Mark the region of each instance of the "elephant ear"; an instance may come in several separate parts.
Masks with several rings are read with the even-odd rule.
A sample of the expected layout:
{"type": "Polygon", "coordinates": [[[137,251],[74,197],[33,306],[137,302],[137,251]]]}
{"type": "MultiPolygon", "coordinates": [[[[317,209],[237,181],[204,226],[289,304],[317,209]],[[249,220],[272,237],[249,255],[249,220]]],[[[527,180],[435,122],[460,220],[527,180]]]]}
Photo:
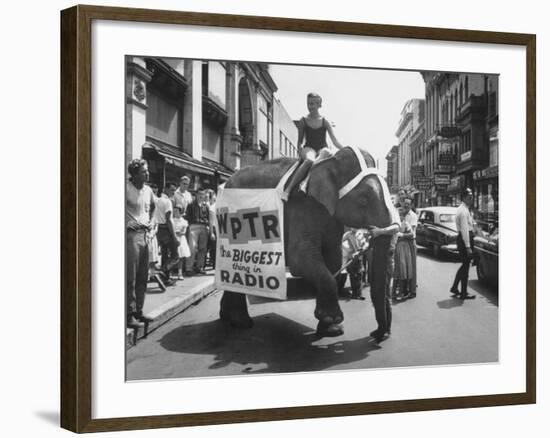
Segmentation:
{"type": "Polygon", "coordinates": [[[313,166],[310,173],[310,177],[308,185],[308,194],[314,198],[326,208],[331,216],[333,216],[335,212],[338,199],[338,193],[336,169],[336,161],[333,157],[313,166]]]}

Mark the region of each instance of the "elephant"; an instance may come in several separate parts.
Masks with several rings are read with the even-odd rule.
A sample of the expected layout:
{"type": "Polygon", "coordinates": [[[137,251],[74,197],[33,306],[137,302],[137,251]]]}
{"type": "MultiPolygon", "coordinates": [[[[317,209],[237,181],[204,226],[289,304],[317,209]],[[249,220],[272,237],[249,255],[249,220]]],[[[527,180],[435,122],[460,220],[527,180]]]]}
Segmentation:
{"type": "MultiPolygon", "coordinates": [[[[370,226],[385,227],[392,223],[392,216],[385,201],[380,179],[375,175],[366,176],[345,196],[339,197],[339,191],[362,170],[354,149],[347,147],[336,152],[333,156],[314,165],[310,172],[307,194],[299,190],[292,191],[284,209],[284,227],[285,259],[291,274],[302,278],[316,289],[316,303],[314,315],[318,322],[317,333],[322,336],[337,336],[343,334],[342,324],[344,317],[338,302],[337,280],[332,276],[340,269],[342,261],[341,245],[344,226],[356,228],[366,228],[370,226]]],[[[285,173],[298,159],[278,158],[240,169],[225,184],[225,188],[274,188],[285,173]]],[[[371,296],[375,305],[375,315],[379,326],[389,325],[391,308],[384,310],[384,306],[377,306],[375,301],[385,299],[386,290],[388,254],[391,236],[380,236],[372,240],[374,265],[370,271],[371,283],[371,296]]],[[[220,305],[220,318],[235,327],[250,328],[253,324],[248,312],[245,294],[225,290],[220,305]]],[[[360,151],[369,167],[375,167],[373,158],[368,152],[360,151]]]]}

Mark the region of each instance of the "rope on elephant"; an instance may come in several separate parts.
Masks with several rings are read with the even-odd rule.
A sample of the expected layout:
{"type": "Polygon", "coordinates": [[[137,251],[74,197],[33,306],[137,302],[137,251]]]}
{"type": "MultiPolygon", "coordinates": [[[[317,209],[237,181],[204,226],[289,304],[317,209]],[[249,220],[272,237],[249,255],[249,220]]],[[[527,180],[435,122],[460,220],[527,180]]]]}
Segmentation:
{"type": "Polygon", "coordinates": [[[283,197],[284,189],[286,184],[288,180],[292,175],[298,167],[300,163],[299,161],[295,162],[282,177],[276,187],[277,192],[281,198],[283,197]]]}

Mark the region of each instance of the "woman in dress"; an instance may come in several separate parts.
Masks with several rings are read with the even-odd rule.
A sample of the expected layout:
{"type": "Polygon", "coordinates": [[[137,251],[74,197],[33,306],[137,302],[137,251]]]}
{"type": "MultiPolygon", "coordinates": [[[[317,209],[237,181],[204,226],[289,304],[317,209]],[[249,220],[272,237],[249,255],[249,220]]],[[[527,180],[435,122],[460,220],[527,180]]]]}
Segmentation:
{"type": "Polygon", "coordinates": [[[414,274],[411,247],[407,241],[413,237],[412,229],[409,223],[405,221],[403,208],[399,208],[399,211],[401,222],[399,231],[397,235],[398,239],[396,244],[395,251],[394,284],[399,283],[400,295],[401,298],[407,298],[410,293],[409,286],[414,274]]]}

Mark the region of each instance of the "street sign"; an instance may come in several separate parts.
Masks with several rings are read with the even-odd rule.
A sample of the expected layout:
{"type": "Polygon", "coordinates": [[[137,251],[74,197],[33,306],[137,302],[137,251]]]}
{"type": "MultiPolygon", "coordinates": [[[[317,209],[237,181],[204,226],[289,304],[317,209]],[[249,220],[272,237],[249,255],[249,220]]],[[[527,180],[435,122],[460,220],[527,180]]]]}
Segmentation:
{"type": "Polygon", "coordinates": [[[455,169],[455,166],[453,165],[442,165],[440,163],[434,171],[434,173],[453,173],[455,169]]]}
{"type": "Polygon", "coordinates": [[[433,184],[433,181],[431,177],[427,177],[423,176],[421,177],[416,177],[413,179],[414,185],[418,190],[426,190],[431,188],[433,184]]]}
{"type": "Polygon", "coordinates": [[[448,174],[437,174],[435,175],[434,176],[434,184],[439,185],[437,186],[442,186],[442,185],[446,186],[450,184],[450,175],[448,174]]]}
{"type": "Polygon", "coordinates": [[[466,153],[461,154],[461,161],[465,161],[472,158],[472,152],[470,151],[464,152],[466,153]]]}
{"type": "Polygon", "coordinates": [[[422,165],[412,165],[410,168],[410,173],[413,178],[416,176],[424,176],[424,166],[422,165]]]}
{"type": "Polygon", "coordinates": [[[455,154],[453,153],[440,153],[438,159],[439,157],[439,161],[438,161],[440,165],[454,165],[456,160],[455,159],[455,154]]]}
{"type": "Polygon", "coordinates": [[[420,191],[428,190],[432,188],[433,185],[431,181],[428,183],[421,183],[415,184],[415,188],[420,191]]]}
{"type": "Polygon", "coordinates": [[[452,125],[444,125],[440,127],[439,133],[441,137],[448,138],[452,138],[457,137],[461,135],[461,130],[458,126],[452,125]]]}

